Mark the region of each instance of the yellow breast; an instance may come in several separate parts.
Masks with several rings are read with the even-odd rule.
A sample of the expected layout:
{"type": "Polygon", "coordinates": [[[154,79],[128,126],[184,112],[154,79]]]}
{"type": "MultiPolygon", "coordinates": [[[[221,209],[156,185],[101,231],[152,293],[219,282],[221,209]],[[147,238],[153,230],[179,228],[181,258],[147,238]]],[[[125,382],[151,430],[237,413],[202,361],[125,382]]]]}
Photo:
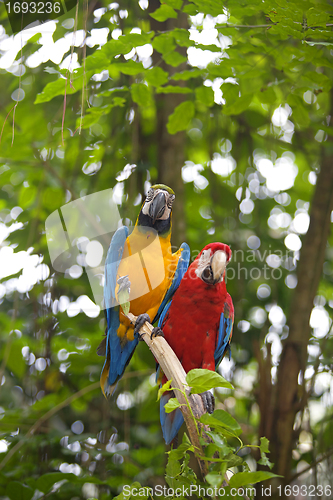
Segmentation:
{"type": "MultiPolygon", "coordinates": [[[[122,258],[118,268],[117,278],[128,275],[131,284],[130,293],[130,312],[136,316],[140,314],[147,313],[152,321],[155,316],[167,290],[172,282],[181,252],[180,250],[174,254],[171,253],[170,233],[167,237],[158,237],[155,232],[151,231],[147,228],[143,231],[135,227],[131,235],[127,238],[122,258]]],[[[124,315],[120,307],[120,326],[118,330],[118,336],[125,339],[134,340],[133,327],[124,315]]]]}

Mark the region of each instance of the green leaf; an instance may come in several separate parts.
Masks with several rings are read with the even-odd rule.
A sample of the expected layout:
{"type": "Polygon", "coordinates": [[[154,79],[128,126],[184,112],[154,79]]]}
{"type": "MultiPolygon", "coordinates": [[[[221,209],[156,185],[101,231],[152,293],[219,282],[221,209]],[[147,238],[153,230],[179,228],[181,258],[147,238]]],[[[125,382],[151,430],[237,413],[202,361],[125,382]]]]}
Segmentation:
{"type": "Polygon", "coordinates": [[[260,464],[268,467],[271,468],[273,467],[273,464],[271,463],[266,455],[266,453],[269,453],[269,440],[265,437],[261,437],[260,440],[260,447],[259,447],[261,455],[261,459],[257,462],[260,464]]]}
{"type": "Polygon", "coordinates": [[[49,187],[43,191],[42,199],[43,201],[43,205],[53,211],[61,206],[64,200],[64,195],[63,190],[49,187]]]}
{"type": "Polygon", "coordinates": [[[174,52],[164,53],[162,56],[165,62],[171,66],[174,67],[176,67],[183,63],[187,61],[187,57],[186,57],[182,55],[176,51],[172,51],[174,52]]]}
{"type": "Polygon", "coordinates": [[[169,455],[169,459],[166,468],[166,474],[171,477],[176,477],[179,473],[180,475],[181,467],[179,461],[174,459],[172,455],[169,455]]]}
{"type": "Polygon", "coordinates": [[[119,37],[118,40],[119,41],[125,45],[129,45],[131,46],[130,50],[135,47],[137,47],[145,45],[150,43],[153,36],[154,36],[154,32],[149,32],[151,33],[130,33],[119,37]]]}
{"type": "Polygon", "coordinates": [[[261,437],[260,440],[260,451],[267,453],[269,453],[269,440],[265,437],[261,437]]]}
{"type": "Polygon", "coordinates": [[[200,86],[202,87],[197,87],[195,91],[196,97],[196,99],[205,105],[205,106],[210,107],[214,105],[214,92],[212,88],[213,87],[200,86]]]}
{"type": "Polygon", "coordinates": [[[228,468],[231,467],[239,466],[239,465],[243,464],[244,460],[239,456],[234,454],[235,453],[230,453],[224,457],[224,459],[227,463],[228,468]]]}
{"type": "Polygon", "coordinates": [[[310,71],[306,73],[305,72],[304,76],[310,83],[311,84],[311,88],[316,89],[321,89],[324,91],[329,91],[333,85],[331,79],[326,75],[322,73],[318,73],[315,71],[310,71]]]}
{"type": "Polygon", "coordinates": [[[254,128],[258,128],[268,124],[270,122],[269,121],[268,117],[260,112],[256,111],[253,109],[247,109],[243,114],[244,117],[249,125],[250,126],[254,128]]]}
{"type": "MultiPolygon", "coordinates": [[[[113,98],[112,101],[111,107],[120,106],[118,107],[123,107],[125,104],[127,99],[117,96],[113,98]]],[[[103,114],[107,114],[108,112],[109,111],[104,111],[103,114]]],[[[108,107],[105,108],[108,109],[108,107]]]]}
{"type": "Polygon", "coordinates": [[[140,83],[134,83],[131,87],[131,93],[133,101],[140,105],[140,106],[145,107],[151,104],[152,102],[152,98],[151,93],[149,89],[146,84],[140,83]]]}
{"type": "Polygon", "coordinates": [[[212,415],[206,413],[200,417],[200,422],[201,422],[207,425],[218,428],[221,427],[225,428],[233,434],[237,436],[241,434],[242,430],[237,421],[228,413],[225,410],[219,409],[214,411],[212,415]]]}
{"type": "Polygon", "coordinates": [[[157,397],[157,401],[159,400],[165,391],[169,391],[174,390],[171,387],[172,380],[169,380],[159,388],[157,397]]]}
{"type": "Polygon", "coordinates": [[[205,433],[209,436],[210,436],[213,441],[214,445],[228,453],[230,452],[231,448],[226,445],[224,438],[223,438],[217,433],[210,431],[205,431],[205,433]]]}
{"type": "Polygon", "coordinates": [[[326,25],[329,21],[329,13],[325,12],[319,11],[312,7],[312,8],[308,9],[306,13],[307,21],[307,25],[311,27],[312,26],[320,26],[326,29],[326,25]]]}
{"type": "Polygon", "coordinates": [[[178,460],[183,459],[187,451],[194,451],[194,447],[189,443],[181,443],[177,448],[173,449],[169,452],[168,452],[172,457],[173,459],[178,460]]]}
{"type": "Polygon", "coordinates": [[[117,55],[129,53],[133,47],[131,43],[126,42],[126,39],[122,40],[122,36],[117,40],[112,39],[109,41],[102,47],[101,52],[105,53],[108,58],[110,59],[117,55]]]}
{"type": "Polygon", "coordinates": [[[268,457],[262,451],[262,456],[260,460],[259,459],[258,464],[269,467],[270,469],[272,468],[274,464],[273,463],[269,461],[268,457]]]}
{"type": "MultiPolygon", "coordinates": [[[[110,62],[110,59],[104,52],[100,51],[96,51],[96,52],[87,57],[85,63],[85,69],[86,71],[90,71],[99,72],[106,68],[110,62]]],[[[83,78],[83,72],[81,68],[80,67],[80,71],[78,70],[79,75],[81,72],[83,78]]]]}
{"type": "Polygon", "coordinates": [[[283,477],[277,475],[270,472],[262,471],[255,472],[240,472],[232,476],[229,482],[229,486],[233,488],[238,488],[246,485],[253,484],[275,477],[283,477]]]}
{"type": "Polygon", "coordinates": [[[124,63],[112,63],[112,65],[111,66],[117,69],[122,73],[124,74],[133,76],[138,74],[144,71],[144,68],[141,62],[136,62],[132,60],[130,60],[124,63]]]}
{"type": "Polygon", "coordinates": [[[191,78],[195,78],[200,76],[203,74],[203,70],[201,69],[196,68],[192,70],[185,70],[185,71],[173,74],[171,77],[172,80],[188,80],[191,78]]]}
{"type": "Polygon", "coordinates": [[[173,30],[173,35],[176,42],[179,46],[184,47],[188,47],[192,45],[193,45],[193,41],[190,41],[189,37],[190,35],[189,30],[177,28],[173,30]]]}
{"type": "Polygon", "coordinates": [[[53,473],[48,473],[40,476],[37,480],[36,484],[36,488],[46,494],[53,486],[56,483],[63,480],[67,480],[73,483],[77,482],[77,477],[75,474],[71,473],[51,472],[53,473]]]}
{"type": "Polygon", "coordinates": [[[249,106],[253,98],[253,95],[248,94],[243,96],[237,97],[234,102],[229,101],[224,107],[223,105],[223,113],[226,115],[237,115],[241,113],[246,110],[249,106]]]}
{"type": "Polygon", "coordinates": [[[157,87],[159,87],[165,84],[168,80],[168,73],[161,68],[159,67],[154,67],[146,71],[145,76],[146,81],[151,85],[157,87]]]}
{"type": "Polygon", "coordinates": [[[191,388],[191,394],[201,393],[213,388],[218,387],[233,389],[233,386],[220,375],[216,372],[210,370],[204,369],[194,369],[189,372],[186,376],[186,380],[188,384],[191,388]]]}
{"type": "Polygon", "coordinates": [[[211,486],[219,488],[218,487],[222,485],[223,478],[221,475],[216,472],[209,472],[205,477],[206,480],[211,486]]]}
{"type": "Polygon", "coordinates": [[[17,481],[11,481],[8,485],[6,489],[6,494],[10,499],[11,500],[31,500],[32,496],[33,496],[34,490],[30,487],[24,484],[17,481]]]}
{"type": "Polygon", "coordinates": [[[229,102],[232,103],[239,97],[239,91],[240,89],[238,84],[232,84],[228,82],[222,85],[221,89],[223,94],[223,97],[228,105],[229,102]]]}
{"type": "Polygon", "coordinates": [[[166,413],[170,413],[174,410],[180,407],[181,406],[180,404],[176,398],[170,398],[168,402],[165,404],[164,408],[166,413]]]}
{"type": "Polygon", "coordinates": [[[195,111],[194,104],[190,101],[185,101],[177,106],[174,111],[169,117],[167,125],[167,129],[170,134],[174,134],[182,130],[186,130],[190,123],[194,115],[195,111]]]}
{"type": "Polygon", "coordinates": [[[217,52],[221,53],[221,48],[213,44],[206,45],[198,43],[196,43],[195,46],[197,48],[203,50],[203,51],[208,50],[211,52],[217,52]]]}
{"type": "Polygon", "coordinates": [[[256,93],[256,95],[260,101],[261,102],[265,104],[273,104],[276,100],[276,94],[273,87],[269,87],[266,89],[256,93]]]}
{"type": "Polygon", "coordinates": [[[173,85],[169,85],[165,87],[161,87],[156,90],[156,93],[160,94],[177,93],[185,94],[192,93],[192,90],[186,87],[182,87],[173,85]]]}
{"type": "Polygon", "coordinates": [[[35,104],[46,102],[48,102],[57,96],[65,94],[65,90],[67,95],[73,94],[82,89],[84,79],[88,81],[94,72],[92,71],[87,71],[84,78],[81,67],[78,71],[69,78],[65,79],[61,77],[54,81],[47,84],[44,88],[42,92],[38,94],[35,100],[35,104]]]}
{"type": "Polygon", "coordinates": [[[305,107],[304,102],[300,97],[296,95],[290,94],[287,99],[287,103],[291,106],[292,110],[292,120],[299,128],[303,128],[307,127],[310,123],[310,118],[309,113],[305,107]]]}
{"type": "MultiPolygon", "coordinates": [[[[219,64],[215,63],[211,63],[207,66],[207,70],[208,70],[211,77],[220,77],[224,79],[228,78],[233,76],[233,69],[232,64],[230,60],[226,58],[222,58],[219,64]]],[[[224,86],[228,85],[232,85],[233,84],[227,83],[225,83],[224,86]]]]}
{"type": "Polygon", "coordinates": [[[168,32],[167,33],[163,33],[153,39],[152,44],[153,48],[157,51],[162,54],[173,52],[176,46],[174,42],[174,38],[172,33],[168,32]]]}
{"type": "Polygon", "coordinates": [[[191,4],[188,4],[183,7],[183,12],[189,15],[194,16],[197,14],[198,14],[198,10],[195,6],[191,4]]]}
{"type": "Polygon", "coordinates": [[[16,339],[11,346],[7,362],[7,366],[10,371],[14,373],[17,377],[22,378],[25,373],[27,369],[26,363],[22,355],[22,349],[23,345],[21,339],[16,339]]]}
{"type": "Polygon", "coordinates": [[[164,3],[174,8],[180,10],[182,6],[183,2],[182,0],[163,0],[163,4],[164,3]]]}
{"type": "Polygon", "coordinates": [[[177,14],[173,8],[169,5],[165,4],[162,4],[154,13],[150,14],[151,17],[160,22],[161,22],[165,21],[170,18],[177,18],[177,14]]]}
{"type": "Polygon", "coordinates": [[[37,190],[34,186],[29,186],[27,187],[22,187],[20,191],[19,198],[19,206],[20,206],[24,209],[25,209],[29,206],[36,200],[36,196],[37,190]]]}

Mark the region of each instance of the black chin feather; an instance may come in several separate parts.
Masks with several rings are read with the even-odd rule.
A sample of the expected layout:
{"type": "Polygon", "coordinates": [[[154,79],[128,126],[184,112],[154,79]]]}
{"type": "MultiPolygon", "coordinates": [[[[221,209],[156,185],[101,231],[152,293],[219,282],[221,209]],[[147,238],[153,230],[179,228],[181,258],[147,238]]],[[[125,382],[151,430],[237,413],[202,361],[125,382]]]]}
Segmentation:
{"type": "Polygon", "coordinates": [[[171,228],[171,218],[169,215],[168,219],[162,220],[156,220],[154,223],[152,218],[147,215],[143,214],[142,210],[141,209],[138,219],[138,225],[141,226],[151,228],[155,230],[160,236],[169,232],[171,228]]]}

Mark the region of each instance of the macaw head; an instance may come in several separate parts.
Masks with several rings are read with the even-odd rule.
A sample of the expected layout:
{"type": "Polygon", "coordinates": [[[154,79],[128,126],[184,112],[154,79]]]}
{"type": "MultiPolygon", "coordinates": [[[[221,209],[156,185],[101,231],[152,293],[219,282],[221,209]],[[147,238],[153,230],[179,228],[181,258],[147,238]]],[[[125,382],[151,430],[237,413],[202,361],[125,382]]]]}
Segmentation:
{"type": "Polygon", "coordinates": [[[173,202],[175,198],[175,194],[172,189],[165,185],[161,184],[152,185],[147,194],[139,215],[138,224],[142,226],[149,226],[156,230],[159,234],[170,229],[171,221],[171,215],[173,202]]]}
{"type": "Polygon", "coordinates": [[[209,285],[215,285],[223,281],[225,273],[226,266],[230,260],[232,252],[228,245],[221,243],[212,243],[205,246],[197,257],[196,260],[197,264],[195,274],[204,282],[209,285]]]}

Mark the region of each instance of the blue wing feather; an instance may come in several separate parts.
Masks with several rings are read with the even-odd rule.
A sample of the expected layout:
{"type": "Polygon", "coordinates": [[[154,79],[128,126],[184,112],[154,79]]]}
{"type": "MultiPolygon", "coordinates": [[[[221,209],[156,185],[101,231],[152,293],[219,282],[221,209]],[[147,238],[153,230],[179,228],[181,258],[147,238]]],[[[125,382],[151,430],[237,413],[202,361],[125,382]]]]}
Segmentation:
{"type": "Polygon", "coordinates": [[[105,363],[109,363],[109,371],[107,381],[108,385],[113,385],[122,375],[129,361],[138,342],[137,339],[130,341],[126,341],[121,344],[120,339],[117,334],[120,323],[119,318],[119,308],[115,296],[115,290],[117,282],[117,275],[118,269],[123,253],[126,240],[128,236],[128,228],[124,226],[116,231],[113,237],[106,257],[105,268],[104,301],[106,310],[107,324],[106,359],[105,363]]]}
{"type": "Polygon", "coordinates": [[[219,330],[218,339],[217,345],[214,354],[215,363],[216,369],[222,360],[227,349],[229,344],[232,332],[233,322],[233,318],[228,316],[222,312],[220,318],[219,330]]]}
{"type": "Polygon", "coordinates": [[[167,291],[155,317],[152,322],[153,323],[158,320],[161,314],[164,313],[165,315],[164,309],[178,287],[182,279],[188,268],[190,260],[190,249],[187,243],[184,242],[180,247],[181,251],[174,277],[170,286],[167,291]]]}
{"type": "Polygon", "coordinates": [[[158,327],[162,328],[165,317],[171,305],[172,301],[171,299],[170,302],[166,305],[159,318],[158,325],[158,327]]]}

